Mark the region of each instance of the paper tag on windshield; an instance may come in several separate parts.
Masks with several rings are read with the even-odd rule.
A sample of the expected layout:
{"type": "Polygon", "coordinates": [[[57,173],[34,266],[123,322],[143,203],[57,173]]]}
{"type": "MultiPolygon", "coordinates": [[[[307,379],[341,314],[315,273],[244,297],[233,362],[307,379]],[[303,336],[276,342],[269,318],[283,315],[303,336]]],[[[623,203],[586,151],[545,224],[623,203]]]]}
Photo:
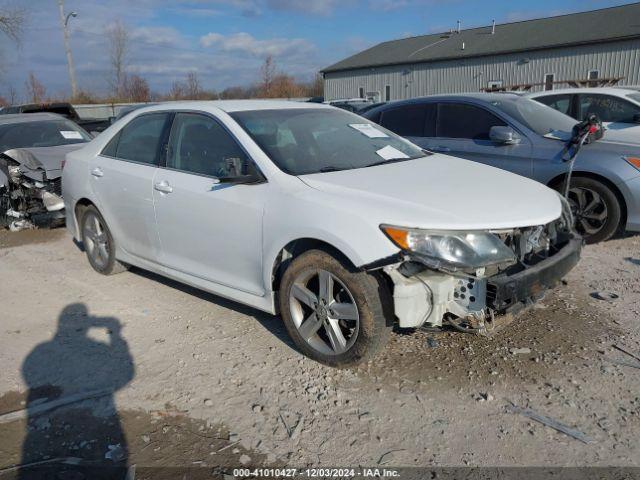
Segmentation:
{"type": "Polygon", "coordinates": [[[82,140],[83,138],[80,132],[76,131],[60,131],[60,134],[66,139],[77,139],[82,140]]]}
{"type": "Polygon", "coordinates": [[[388,135],[382,131],[377,129],[373,125],[369,124],[349,124],[349,126],[355,129],[370,138],[388,138],[388,135]]]}
{"type": "Polygon", "coordinates": [[[388,145],[376,151],[376,153],[385,160],[400,159],[406,159],[411,158],[401,151],[389,145],[388,145]]]}

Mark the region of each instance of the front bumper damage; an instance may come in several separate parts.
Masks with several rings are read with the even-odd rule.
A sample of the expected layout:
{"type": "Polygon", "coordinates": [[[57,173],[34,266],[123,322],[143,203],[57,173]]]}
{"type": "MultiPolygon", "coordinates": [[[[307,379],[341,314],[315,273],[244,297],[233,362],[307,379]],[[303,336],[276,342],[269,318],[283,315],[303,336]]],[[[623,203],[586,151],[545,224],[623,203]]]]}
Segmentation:
{"type": "Polygon", "coordinates": [[[8,227],[14,231],[37,226],[48,226],[64,220],[64,202],[61,195],[61,172],[55,172],[47,171],[39,160],[29,150],[13,149],[0,154],[0,227],[8,227]]]}
{"type": "Polygon", "coordinates": [[[434,270],[418,255],[407,252],[399,256],[400,261],[381,267],[393,282],[394,311],[402,328],[416,328],[424,325],[441,326],[446,322],[455,326],[465,325],[464,331],[485,333],[496,315],[515,312],[540,298],[546,290],[555,286],[579,261],[583,241],[577,234],[572,233],[565,237],[560,245],[530,265],[520,262],[518,266],[499,272],[491,272],[484,269],[474,272],[450,272],[434,270]]]}

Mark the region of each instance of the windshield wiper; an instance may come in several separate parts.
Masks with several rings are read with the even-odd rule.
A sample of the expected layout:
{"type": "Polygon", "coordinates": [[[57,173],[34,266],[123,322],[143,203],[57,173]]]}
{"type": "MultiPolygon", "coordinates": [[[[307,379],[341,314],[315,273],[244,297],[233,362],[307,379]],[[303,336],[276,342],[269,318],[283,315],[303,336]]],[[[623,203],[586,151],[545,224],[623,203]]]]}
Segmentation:
{"type": "Polygon", "coordinates": [[[318,170],[318,172],[323,173],[340,171],[344,170],[347,168],[343,168],[334,166],[325,166],[318,170]]]}
{"type": "Polygon", "coordinates": [[[388,164],[401,162],[403,161],[412,160],[412,158],[410,157],[398,157],[400,158],[395,158],[387,159],[372,163],[364,166],[365,168],[388,164]]]}

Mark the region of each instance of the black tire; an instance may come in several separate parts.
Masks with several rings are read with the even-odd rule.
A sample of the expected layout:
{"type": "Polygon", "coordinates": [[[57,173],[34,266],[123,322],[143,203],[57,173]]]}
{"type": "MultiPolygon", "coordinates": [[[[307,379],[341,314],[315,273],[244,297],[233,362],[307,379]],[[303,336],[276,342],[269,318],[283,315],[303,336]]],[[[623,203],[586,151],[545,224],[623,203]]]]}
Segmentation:
{"type": "MultiPolygon", "coordinates": [[[[619,198],[611,188],[601,181],[587,177],[573,177],[571,181],[569,200],[574,213],[576,229],[583,237],[588,245],[608,240],[614,236],[621,228],[622,208],[619,198]],[[602,205],[595,209],[591,208],[590,211],[581,211],[586,202],[587,206],[596,196],[599,198],[598,202],[602,205]],[[594,217],[603,216],[603,220],[594,220],[594,217]],[[582,206],[579,197],[582,196],[582,206]]],[[[563,189],[563,182],[558,189],[563,189]]]]}
{"type": "MultiPolygon", "coordinates": [[[[392,298],[387,288],[379,277],[350,268],[329,253],[321,250],[309,250],[292,261],[284,273],[279,290],[279,307],[282,318],[291,337],[302,353],[311,358],[326,365],[339,368],[352,366],[370,359],[387,343],[393,325],[392,306],[392,298]],[[328,354],[315,348],[303,338],[294,319],[302,304],[294,299],[291,292],[295,282],[307,275],[313,275],[314,271],[328,272],[332,275],[337,294],[349,299],[349,307],[357,307],[359,327],[351,329],[340,323],[342,331],[352,332],[346,351],[328,354]]],[[[327,339],[329,331],[329,320],[325,320],[326,324],[318,328],[316,340],[323,334],[327,339]]],[[[329,306],[326,311],[335,314],[329,306]]],[[[307,318],[307,314],[303,313],[303,318],[307,318]]],[[[317,298],[321,298],[320,291],[317,298]]]]}
{"type": "Polygon", "coordinates": [[[104,275],[110,275],[120,273],[128,270],[128,266],[118,261],[115,256],[116,247],[110,231],[104,219],[98,210],[92,204],[83,211],[80,221],[80,231],[83,244],[89,262],[93,269],[97,272],[104,275]],[[99,248],[96,243],[98,236],[92,233],[92,229],[95,225],[96,219],[99,223],[101,232],[99,236],[100,238],[100,244],[104,244],[106,255],[92,254],[99,248]]]}

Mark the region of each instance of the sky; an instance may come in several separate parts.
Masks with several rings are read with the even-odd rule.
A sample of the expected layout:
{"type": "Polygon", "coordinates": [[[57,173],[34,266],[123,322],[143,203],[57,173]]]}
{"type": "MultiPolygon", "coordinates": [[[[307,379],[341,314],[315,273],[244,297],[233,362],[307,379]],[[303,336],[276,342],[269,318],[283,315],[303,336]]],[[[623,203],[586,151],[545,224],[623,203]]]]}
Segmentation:
{"type": "MultiPolygon", "coordinates": [[[[189,71],[196,71],[203,87],[220,91],[228,86],[248,85],[258,80],[261,65],[267,55],[272,55],[279,71],[292,75],[301,80],[311,80],[318,70],[371,46],[388,40],[449,30],[461,19],[462,28],[490,25],[492,20],[503,23],[609,7],[632,2],[604,0],[509,0],[290,0],[64,0],[65,14],[74,11],[79,15],[69,20],[71,44],[79,87],[102,95],[108,93],[109,47],[105,32],[116,22],[121,21],[129,32],[130,44],[126,71],[145,77],[154,92],[166,92],[174,81],[183,80],[189,71]]],[[[21,6],[27,13],[27,21],[19,46],[4,37],[0,38],[0,96],[12,89],[24,100],[26,79],[31,71],[45,85],[50,96],[66,96],[70,91],[69,81],[57,0],[0,0],[0,6],[21,6]]]]}

